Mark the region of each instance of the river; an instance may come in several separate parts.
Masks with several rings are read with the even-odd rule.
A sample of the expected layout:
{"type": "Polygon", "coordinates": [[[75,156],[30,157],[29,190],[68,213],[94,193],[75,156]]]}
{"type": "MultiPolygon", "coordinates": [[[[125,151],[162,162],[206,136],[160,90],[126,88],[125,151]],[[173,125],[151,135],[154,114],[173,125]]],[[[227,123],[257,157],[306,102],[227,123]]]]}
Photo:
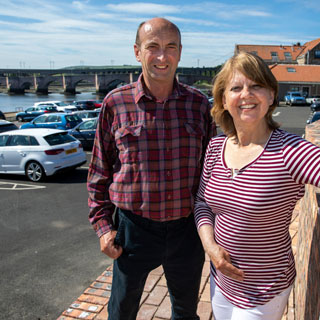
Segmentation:
{"type": "Polygon", "coordinates": [[[53,100],[66,101],[71,102],[75,100],[103,100],[104,96],[99,95],[94,92],[81,92],[83,93],[78,93],[74,95],[70,94],[66,95],[62,93],[50,93],[47,95],[39,95],[32,93],[27,93],[20,95],[15,95],[3,93],[0,93],[0,110],[5,113],[10,112],[17,112],[22,111],[31,106],[36,102],[53,100]]]}

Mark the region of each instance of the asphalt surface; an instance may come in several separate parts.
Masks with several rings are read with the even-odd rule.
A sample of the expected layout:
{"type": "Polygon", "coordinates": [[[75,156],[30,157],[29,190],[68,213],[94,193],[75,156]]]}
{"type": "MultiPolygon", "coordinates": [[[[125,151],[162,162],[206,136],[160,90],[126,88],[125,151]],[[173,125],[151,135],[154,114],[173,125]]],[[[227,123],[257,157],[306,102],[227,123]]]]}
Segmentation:
{"type": "MultiPolygon", "coordinates": [[[[0,274],[0,320],[34,320],[55,319],[113,262],[100,252],[98,239],[88,221],[86,180],[88,163],[73,172],[48,178],[45,182],[30,183],[24,176],[0,175],[0,274]]],[[[300,136],[304,133],[306,122],[310,113],[310,107],[278,107],[274,114],[274,119],[282,124],[282,128],[300,136]]]]}

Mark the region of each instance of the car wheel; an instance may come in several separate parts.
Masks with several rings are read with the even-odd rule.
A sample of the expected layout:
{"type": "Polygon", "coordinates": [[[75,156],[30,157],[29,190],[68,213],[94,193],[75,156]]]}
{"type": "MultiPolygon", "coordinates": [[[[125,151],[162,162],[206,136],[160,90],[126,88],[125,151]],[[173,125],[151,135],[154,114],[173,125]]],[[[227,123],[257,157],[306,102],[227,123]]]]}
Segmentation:
{"type": "Polygon", "coordinates": [[[23,118],[20,116],[18,116],[17,119],[17,121],[22,122],[23,122],[23,118]]]}
{"type": "Polygon", "coordinates": [[[39,163],[35,161],[30,161],[32,162],[28,162],[25,169],[25,173],[27,177],[30,181],[37,182],[43,180],[45,177],[45,173],[43,168],[39,163]]]}

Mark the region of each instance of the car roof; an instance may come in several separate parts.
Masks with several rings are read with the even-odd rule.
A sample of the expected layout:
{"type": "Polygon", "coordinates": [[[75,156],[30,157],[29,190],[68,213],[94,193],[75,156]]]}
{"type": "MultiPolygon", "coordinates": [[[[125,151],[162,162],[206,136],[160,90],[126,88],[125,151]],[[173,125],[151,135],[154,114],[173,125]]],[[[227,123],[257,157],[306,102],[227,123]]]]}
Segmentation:
{"type": "Polygon", "coordinates": [[[63,132],[67,132],[64,130],[55,129],[47,128],[33,128],[29,129],[19,129],[6,132],[0,134],[1,135],[24,135],[41,136],[45,136],[56,133],[63,132]]]}
{"type": "Polygon", "coordinates": [[[0,123],[0,125],[4,125],[13,124],[15,123],[6,120],[2,120],[1,118],[0,123]]]}

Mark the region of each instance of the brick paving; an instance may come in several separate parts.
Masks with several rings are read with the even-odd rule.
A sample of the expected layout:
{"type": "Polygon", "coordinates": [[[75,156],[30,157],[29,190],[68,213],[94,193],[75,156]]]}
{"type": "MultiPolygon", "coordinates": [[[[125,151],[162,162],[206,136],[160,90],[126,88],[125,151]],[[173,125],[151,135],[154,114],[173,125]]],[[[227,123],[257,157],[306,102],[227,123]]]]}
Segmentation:
{"type": "MultiPolygon", "coordinates": [[[[108,315],[107,306],[111,292],[112,280],[112,266],[110,266],[86,289],[80,297],[75,301],[59,316],[57,320],[72,320],[76,319],[97,320],[106,320],[108,315]]],[[[165,278],[162,267],[159,267],[151,272],[148,277],[140,303],[139,311],[137,316],[137,320],[168,320],[171,316],[171,305],[165,278]]],[[[210,283],[209,278],[210,264],[209,259],[206,255],[206,260],[204,265],[199,295],[198,314],[201,320],[214,320],[212,315],[210,299],[210,283]]],[[[290,232],[292,239],[292,243],[294,255],[296,254],[296,249],[297,233],[299,218],[299,204],[294,211],[292,221],[290,227],[290,232]]],[[[282,320],[296,320],[294,316],[294,289],[289,298],[288,305],[282,320]]]]}

